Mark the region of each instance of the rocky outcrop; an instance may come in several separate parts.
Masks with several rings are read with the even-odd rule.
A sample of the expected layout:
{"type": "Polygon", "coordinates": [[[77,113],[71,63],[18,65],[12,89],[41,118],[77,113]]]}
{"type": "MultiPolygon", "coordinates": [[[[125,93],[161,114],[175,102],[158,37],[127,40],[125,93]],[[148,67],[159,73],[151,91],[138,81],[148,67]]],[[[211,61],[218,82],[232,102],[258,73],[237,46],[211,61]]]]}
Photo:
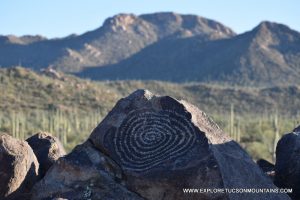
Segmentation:
{"type": "Polygon", "coordinates": [[[122,184],[122,171],[112,160],[93,147],[90,142],[86,142],[85,144],[77,146],[71,153],[64,157],[60,158],[54,166],[50,168],[45,177],[37,184],[35,186],[32,192],[33,194],[32,200],[38,200],[50,198],[56,199],[60,198],[64,199],[81,200],[93,199],[110,200],[139,200],[143,199],[136,194],[126,189],[122,184]]]}
{"type": "Polygon", "coordinates": [[[139,90],[119,101],[113,109],[99,125],[94,129],[89,138],[84,144],[78,146],[68,155],[59,159],[49,170],[44,177],[32,190],[34,200],[54,198],[73,199],[121,199],[171,200],[192,199],[208,200],[213,199],[227,200],[244,199],[266,199],[279,200],[290,199],[287,195],[271,193],[225,192],[189,192],[185,189],[207,189],[212,191],[225,189],[277,189],[241,147],[233,141],[203,112],[194,106],[184,101],[179,101],[167,96],[156,96],[145,90],[139,90]]]}
{"type": "Polygon", "coordinates": [[[293,192],[290,196],[294,199],[300,199],[300,132],[299,127],[294,130],[296,132],[289,133],[283,136],[279,141],[276,148],[276,153],[275,176],[275,183],[278,187],[285,188],[292,188],[293,192]]]}
{"type": "Polygon", "coordinates": [[[44,175],[57,159],[65,155],[66,153],[60,141],[55,137],[48,133],[44,132],[39,132],[26,140],[30,146],[33,150],[37,158],[40,165],[39,171],[41,176],[45,176],[44,175]]]}
{"type": "Polygon", "coordinates": [[[57,71],[51,67],[47,67],[49,68],[43,69],[41,71],[42,74],[52,78],[55,79],[62,79],[62,75],[57,71]]]}
{"type": "Polygon", "coordinates": [[[223,188],[267,188],[272,189],[276,188],[268,178],[264,176],[262,172],[243,149],[235,142],[228,138],[220,128],[204,113],[194,106],[184,101],[179,101],[167,96],[158,97],[145,90],[138,90],[126,98],[120,100],[114,108],[92,133],[89,139],[99,151],[110,157],[119,165],[123,172],[126,187],[148,200],[201,199],[289,199],[288,195],[268,193],[184,193],[183,188],[206,188],[210,189],[223,188]]]}
{"type": "Polygon", "coordinates": [[[30,191],[32,187],[38,179],[38,171],[39,165],[37,160],[30,146],[26,142],[13,138],[6,134],[2,134],[4,135],[0,135],[0,199],[30,199],[30,191]]]}

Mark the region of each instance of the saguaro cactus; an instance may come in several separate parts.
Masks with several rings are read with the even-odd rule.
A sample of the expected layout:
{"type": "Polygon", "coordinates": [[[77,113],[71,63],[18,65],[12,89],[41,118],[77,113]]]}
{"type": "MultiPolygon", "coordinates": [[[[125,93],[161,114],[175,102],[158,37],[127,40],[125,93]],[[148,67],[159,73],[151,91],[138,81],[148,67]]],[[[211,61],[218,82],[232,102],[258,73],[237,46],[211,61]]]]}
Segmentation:
{"type": "Polygon", "coordinates": [[[234,138],[235,140],[234,125],[234,104],[231,104],[230,115],[230,136],[234,138]]]}
{"type": "Polygon", "coordinates": [[[273,122],[274,133],[273,142],[273,161],[275,161],[276,155],[276,146],[279,139],[279,125],[278,112],[277,109],[274,115],[273,122]]]}

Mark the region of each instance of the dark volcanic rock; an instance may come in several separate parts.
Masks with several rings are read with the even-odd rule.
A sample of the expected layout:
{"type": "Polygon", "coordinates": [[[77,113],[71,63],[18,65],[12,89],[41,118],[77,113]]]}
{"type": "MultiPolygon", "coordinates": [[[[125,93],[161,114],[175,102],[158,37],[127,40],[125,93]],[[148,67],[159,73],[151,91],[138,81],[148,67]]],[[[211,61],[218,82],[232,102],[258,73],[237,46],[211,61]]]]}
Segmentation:
{"type": "Polygon", "coordinates": [[[41,132],[34,135],[26,140],[33,150],[37,158],[40,165],[39,171],[41,176],[44,176],[47,171],[53,164],[57,159],[65,155],[66,154],[64,149],[60,141],[55,137],[48,133],[42,132],[41,132]]]}
{"type": "Polygon", "coordinates": [[[85,144],[78,146],[68,155],[59,159],[49,170],[45,176],[40,182],[36,184],[32,192],[33,194],[32,200],[49,199],[60,199],[58,198],[77,200],[91,199],[111,200],[141,200],[142,198],[126,189],[121,183],[122,173],[119,167],[110,159],[91,146],[90,142],[86,142],[85,144]]]}
{"type": "Polygon", "coordinates": [[[292,131],[294,132],[300,132],[300,126],[299,126],[292,131]]]}
{"type": "Polygon", "coordinates": [[[145,198],[150,200],[211,199],[290,199],[286,194],[250,193],[184,193],[183,188],[207,188],[211,189],[222,188],[276,188],[240,146],[225,135],[221,129],[204,113],[194,106],[183,101],[179,101],[167,96],[160,97],[152,95],[149,91],[138,90],[126,98],[120,100],[114,108],[92,133],[89,139],[97,149],[112,158],[120,167],[124,175],[123,179],[126,187],[145,198]]]}
{"type": "Polygon", "coordinates": [[[275,165],[271,163],[266,160],[262,159],[260,159],[256,161],[257,164],[267,176],[271,178],[271,180],[274,180],[275,172],[275,165]]]}
{"type": "Polygon", "coordinates": [[[25,142],[11,137],[11,136],[5,134],[0,136],[0,199],[26,199],[30,198],[29,193],[33,185],[38,179],[38,171],[39,165],[37,160],[32,150],[29,145],[25,142]]]}
{"type": "Polygon", "coordinates": [[[257,160],[257,163],[260,168],[261,168],[263,172],[267,172],[274,171],[275,169],[275,165],[271,163],[266,160],[262,159],[258,159],[260,160],[257,160]]]}
{"type": "MultiPolygon", "coordinates": [[[[292,188],[293,192],[290,196],[294,199],[300,199],[300,132],[293,132],[283,136],[279,141],[276,148],[276,153],[275,176],[275,183],[278,187],[285,188],[292,188]]],[[[297,131],[298,129],[293,130],[297,131]]]]}

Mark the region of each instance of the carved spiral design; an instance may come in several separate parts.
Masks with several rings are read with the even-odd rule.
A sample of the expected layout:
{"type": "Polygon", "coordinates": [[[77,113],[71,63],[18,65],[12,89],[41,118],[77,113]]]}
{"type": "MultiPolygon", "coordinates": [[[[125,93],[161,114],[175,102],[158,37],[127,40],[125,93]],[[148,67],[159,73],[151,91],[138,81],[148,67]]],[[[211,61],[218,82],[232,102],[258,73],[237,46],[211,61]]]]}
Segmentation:
{"type": "Polygon", "coordinates": [[[123,168],[135,171],[145,171],[164,163],[164,161],[170,160],[181,156],[187,153],[193,146],[196,141],[196,135],[194,127],[186,117],[173,111],[166,111],[155,112],[151,110],[144,111],[135,110],[128,114],[117,131],[115,132],[114,139],[114,148],[117,156],[123,167],[123,168]]]}

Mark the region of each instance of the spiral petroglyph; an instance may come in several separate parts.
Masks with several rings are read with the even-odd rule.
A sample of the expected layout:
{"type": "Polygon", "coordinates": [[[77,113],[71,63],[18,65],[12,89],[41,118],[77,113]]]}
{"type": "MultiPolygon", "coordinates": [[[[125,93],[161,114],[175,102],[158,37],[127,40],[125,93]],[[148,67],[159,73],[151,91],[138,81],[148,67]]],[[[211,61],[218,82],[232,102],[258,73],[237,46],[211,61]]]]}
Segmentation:
{"type": "Polygon", "coordinates": [[[174,111],[164,110],[159,111],[147,110],[135,110],[130,112],[124,120],[114,136],[114,148],[119,160],[124,168],[135,171],[143,171],[148,170],[162,163],[167,160],[174,159],[187,153],[192,148],[196,141],[196,133],[193,126],[186,116],[180,115],[174,111]]]}
{"type": "MultiPolygon", "coordinates": [[[[242,199],[246,200],[257,199],[290,199],[284,194],[275,194],[269,193],[261,194],[237,194],[209,193],[187,194],[182,192],[182,188],[265,188],[276,189],[272,182],[267,178],[241,146],[225,134],[215,122],[197,107],[185,101],[180,101],[168,96],[158,96],[147,90],[138,90],[126,97],[121,99],[105,118],[93,131],[87,142],[96,150],[105,156],[102,160],[111,161],[101,167],[97,164],[93,168],[105,169],[105,174],[111,174],[113,179],[144,199],[155,200],[210,199],[242,199]]],[[[90,158],[94,159],[94,154],[90,158]]]]}

